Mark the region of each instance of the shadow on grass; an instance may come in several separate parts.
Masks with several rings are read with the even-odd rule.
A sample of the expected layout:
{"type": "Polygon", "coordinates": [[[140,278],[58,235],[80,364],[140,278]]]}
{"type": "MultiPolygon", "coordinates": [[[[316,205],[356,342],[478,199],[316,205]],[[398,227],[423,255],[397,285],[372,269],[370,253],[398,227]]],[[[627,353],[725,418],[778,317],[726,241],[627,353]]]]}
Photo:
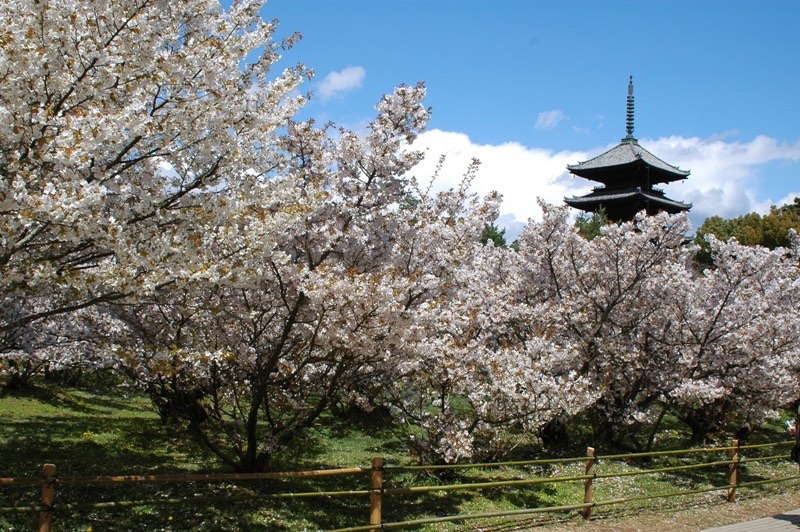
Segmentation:
{"type": "Polygon", "coordinates": [[[187,448],[187,441],[173,433],[171,427],[162,425],[158,420],[134,419],[125,418],[93,420],[88,417],[59,419],[41,418],[30,421],[3,423],[0,432],[0,454],[4,457],[1,471],[3,476],[34,476],[40,474],[43,462],[56,463],[60,475],[91,475],[132,474],[144,472],[184,470],[197,469],[186,463],[187,454],[195,456],[205,465],[211,465],[210,457],[199,447],[187,448]]]}
{"type": "Polygon", "coordinates": [[[24,410],[19,415],[25,415],[25,411],[36,412],[38,406],[50,407],[61,410],[57,415],[51,417],[63,417],[75,415],[99,416],[116,416],[135,417],[146,416],[154,412],[147,399],[126,389],[122,390],[114,388],[103,391],[94,391],[75,389],[65,390],[61,388],[30,387],[19,390],[14,390],[12,394],[7,391],[0,395],[0,407],[3,399],[10,398],[28,403],[19,407],[24,410]]]}

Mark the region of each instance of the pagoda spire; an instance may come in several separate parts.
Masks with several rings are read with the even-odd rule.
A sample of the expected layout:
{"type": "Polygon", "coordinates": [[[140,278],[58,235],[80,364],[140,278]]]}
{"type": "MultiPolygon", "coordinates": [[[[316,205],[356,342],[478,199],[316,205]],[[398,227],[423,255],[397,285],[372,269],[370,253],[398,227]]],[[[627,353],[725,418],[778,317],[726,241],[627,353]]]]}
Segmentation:
{"type": "Polygon", "coordinates": [[[634,128],[634,89],[632,79],[632,75],[630,75],[629,80],[627,101],[626,124],[626,130],[627,134],[625,138],[622,139],[623,142],[635,142],[638,140],[633,136],[634,128]]]}

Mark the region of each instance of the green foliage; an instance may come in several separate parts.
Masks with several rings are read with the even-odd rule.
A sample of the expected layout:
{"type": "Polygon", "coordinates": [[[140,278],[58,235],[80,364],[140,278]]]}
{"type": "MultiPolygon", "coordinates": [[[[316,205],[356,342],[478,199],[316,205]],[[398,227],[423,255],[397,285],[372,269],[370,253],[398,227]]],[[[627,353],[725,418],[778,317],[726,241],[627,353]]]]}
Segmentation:
{"type": "Polygon", "coordinates": [[[591,214],[583,212],[579,214],[575,221],[575,225],[578,229],[581,235],[588,240],[591,240],[598,236],[599,236],[601,228],[611,223],[606,213],[605,209],[601,206],[598,210],[591,214]]]}
{"type": "Polygon", "coordinates": [[[398,206],[401,211],[410,211],[415,209],[419,206],[420,202],[419,198],[411,194],[406,194],[398,206]]]}
{"type": "Polygon", "coordinates": [[[485,245],[490,241],[494,244],[495,247],[500,247],[505,248],[507,245],[505,238],[505,229],[499,227],[493,223],[485,224],[480,237],[481,243],[485,245]]]}
{"type": "Polygon", "coordinates": [[[796,197],[793,203],[780,207],[772,206],[769,213],[763,216],[756,213],[750,213],[731,219],[724,219],[718,216],[713,216],[706,219],[698,230],[695,240],[701,249],[697,256],[699,262],[707,264],[711,263],[708,244],[704,236],[711,234],[724,242],[733,237],[742,244],[750,246],[761,246],[771,249],[791,246],[790,228],[800,232],[800,197],[796,197]]]}

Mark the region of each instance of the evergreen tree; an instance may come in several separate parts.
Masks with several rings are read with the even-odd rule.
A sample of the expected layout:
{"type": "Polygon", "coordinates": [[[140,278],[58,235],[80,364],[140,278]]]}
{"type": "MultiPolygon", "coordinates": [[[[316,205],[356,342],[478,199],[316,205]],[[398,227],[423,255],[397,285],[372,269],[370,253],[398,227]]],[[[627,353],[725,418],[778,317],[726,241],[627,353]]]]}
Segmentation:
{"type": "Polygon", "coordinates": [[[499,227],[493,223],[486,223],[482,231],[480,238],[481,243],[485,245],[490,241],[494,244],[495,247],[505,248],[507,245],[505,238],[505,229],[499,227]]]}
{"type": "Polygon", "coordinates": [[[609,219],[604,208],[602,206],[591,215],[584,212],[578,215],[575,224],[582,236],[588,240],[591,240],[600,235],[601,228],[610,223],[609,219]]]}

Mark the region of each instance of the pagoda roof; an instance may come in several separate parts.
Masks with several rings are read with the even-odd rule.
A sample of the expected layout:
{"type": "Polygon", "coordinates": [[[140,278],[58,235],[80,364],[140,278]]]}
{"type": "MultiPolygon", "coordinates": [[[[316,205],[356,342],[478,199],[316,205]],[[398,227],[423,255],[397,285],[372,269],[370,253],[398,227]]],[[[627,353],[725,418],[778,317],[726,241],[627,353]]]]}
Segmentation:
{"type": "Polygon", "coordinates": [[[591,193],[584,196],[565,198],[566,204],[579,209],[593,211],[597,205],[602,203],[606,204],[624,201],[633,204],[648,204],[657,208],[653,210],[663,210],[669,213],[675,213],[689,210],[692,205],[666,197],[662,192],[655,190],[644,190],[639,187],[632,187],[617,189],[610,189],[602,187],[594,189],[591,193]]]}
{"type": "Polygon", "coordinates": [[[639,145],[637,140],[631,137],[626,137],[615,147],[587,161],[566,167],[570,172],[581,177],[601,182],[607,182],[607,177],[629,172],[623,170],[631,170],[638,167],[649,170],[650,183],[668,182],[686,179],[690,172],[667,163],[639,145]]]}

